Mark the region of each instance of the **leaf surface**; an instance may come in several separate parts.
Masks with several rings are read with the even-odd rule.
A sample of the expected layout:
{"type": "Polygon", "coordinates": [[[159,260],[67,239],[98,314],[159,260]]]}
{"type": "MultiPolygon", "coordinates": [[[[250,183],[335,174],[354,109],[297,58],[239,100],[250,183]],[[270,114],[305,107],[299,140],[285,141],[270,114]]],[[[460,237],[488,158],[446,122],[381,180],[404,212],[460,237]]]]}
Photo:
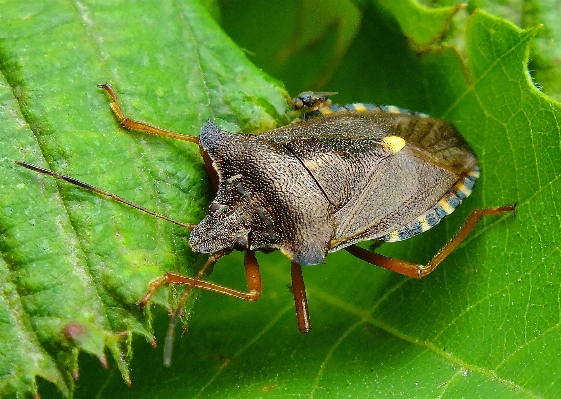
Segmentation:
{"type": "MultiPolygon", "coordinates": [[[[304,269],[314,330],[308,336],[299,335],[295,323],[288,261],[279,254],[261,255],[265,297],[252,304],[205,292],[193,308],[187,337],[176,339],[172,368],[162,367],[162,349],[168,318],[163,311],[157,311],[152,335],[152,314],[142,314],[136,305],[152,279],[171,269],[193,274],[205,259],[189,252],[188,231],[76,188],[15,166],[19,159],[68,174],[174,218],[195,223],[204,215],[211,193],[197,149],[188,144],[122,131],[110,113],[106,96],[94,86],[106,81],[114,84],[127,115],[175,131],[194,135],[209,117],[230,131],[260,131],[285,123],[286,94],[279,83],[260,72],[195,2],[163,2],[157,7],[125,1],[110,5],[93,2],[66,3],[52,2],[40,4],[1,3],[0,19],[1,114],[0,179],[1,238],[0,369],[2,394],[37,392],[36,375],[44,398],[75,392],[75,397],[254,397],[304,395],[311,397],[466,397],[560,397],[559,365],[560,273],[555,268],[559,254],[560,129],[561,107],[534,87],[525,66],[536,29],[522,30],[503,20],[478,11],[467,16],[464,54],[446,44],[416,55],[410,48],[411,37],[427,37],[419,29],[429,26],[435,15],[420,13],[408,2],[395,22],[392,9],[343,3],[337,14],[312,13],[303,47],[275,74],[275,57],[287,48],[281,40],[267,47],[266,22],[273,36],[275,23],[286,25],[283,37],[291,39],[299,9],[269,5],[272,17],[257,22],[241,38],[232,29],[241,16],[232,4],[222,5],[221,24],[258,65],[284,81],[293,94],[311,88],[339,91],[336,102],[358,101],[398,105],[453,121],[478,154],[483,173],[470,199],[442,224],[410,241],[382,246],[382,253],[424,263],[452,236],[472,208],[518,202],[517,215],[489,218],[430,276],[417,282],[368,265],[342,252],[330,255],[327,265],[304,269]],[[326,87],[305,87],[319,72],[327,70],[326,87]],[[333,21],[355,21],[344,29],[328,30],[333,21]],[[157,339],[161,346],[154,350],[140,335],[157,339]],[[399,26],[405,21],[411,26],[406,39],[399,26]],[[130,389],[120,375],[133,378],[130,389]],[[109,372],[102,368],[108,350],[109,372]],[[260,46],[251,48],[251,34],[260,46]]],[[[211,280],[243,289],[242,257],[235,253],[217,264],[211,280]]],[[[168,307],[174,299],[161,290],[153,302],[168,307]]],[[[443,26],[432,33],[440,38],[443,26]]]]}
{"type": "MultiPolygon", "coordinates": [[[[105,346],[112,352],[126,381],[129,377],[128,359],[133,332],[151,338],[150,316],[144,316],[135,303],[143,296],[149,282],[167,270],[197,271],[202,259],[188,251],[186,240],[188,232],[47,177],[39,176],[14,164],[21,159],[84,180],[156,210],[186,221],[199,221],[209,200],[207,177],[195,146],[124,133],[110,113],[106,96],[95,84],[114,81],[128,112],[135,107],[143,110],[137,117],[153,122],[158,114],[162,125],[194,135],[209,117],[229,130],[264,130],[287,120],[283,113],[287,102],[282,88],[253,67],[196,3],[163,3],[157,10],[127,3],[106,7],[94,2],[64,3],[54,1],[46,3],[4,3],[1,25],[3,116],[1,162],[2,190],[1,196],[3,317],[2,344],[2,391],[37,391],[34,374],[53,382],[65,393],[73,391],[73,377],[78,376],[78,353],[85,350],[106,363],[105,346]],[[172,21],[166,29],[160,29],[163,21],[172,21]],[[129,331],[128,339],[121,333],[129,331]]],[[[154,303],[169,304],[163,291],[154,303]]]]}

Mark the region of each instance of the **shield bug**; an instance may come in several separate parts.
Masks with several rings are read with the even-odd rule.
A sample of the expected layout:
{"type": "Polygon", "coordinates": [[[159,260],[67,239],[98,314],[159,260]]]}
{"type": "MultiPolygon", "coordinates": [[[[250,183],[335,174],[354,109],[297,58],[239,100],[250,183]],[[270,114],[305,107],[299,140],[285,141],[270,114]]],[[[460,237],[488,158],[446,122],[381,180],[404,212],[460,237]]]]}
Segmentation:
{"type": "Polygon", "coordinates": [[[196,225],[178,222],[75,179],[21,162],[22,166],[63,179],[192,230],[189,241],[193,251],[210,255],[198,276],[192,277],[169,272],[152,282],[140,305],[145,306],[159,287],[165,284],[180,284],[188,287],[170,324],[170,334],[190,289],[196,287],[253,302],[262,296],[261,278],[255,252],[279,250],[291,260],[292,285],[299,331],[309,333],[311,326],[301,266],[325,263],[326,254],[343,249],[369,263],[415,278],[421,278],[432,272],[467,236],[483,216],[499,214],[515,210],[513,205],[473,210],[465,223],[451,240],[425,266],[387,257],[356,246],[361,241],[372,240],[377,244],[404,240],[428,230],[456,209],[471,193],[479,172],[475,153],[453,126],[441,120],[392,106],[379,106],[357,103],[343,106],[331,105],[328,93],[305,92],[293,100],[293,108],[307,110],[297,122],[259,134],[235,134],[223,131],[210,120],[202,127],[198,138],[168,131],[124,117],[111,85],[100,85],[110,96],[112,110],[123,127],[198,144],[217,193],[205,218],[196,225]],[[220,258],[234,250],[245,251],[245,272],[248,288],[246,292],[215,284],[202,279],[205,273],[220,258]]]}

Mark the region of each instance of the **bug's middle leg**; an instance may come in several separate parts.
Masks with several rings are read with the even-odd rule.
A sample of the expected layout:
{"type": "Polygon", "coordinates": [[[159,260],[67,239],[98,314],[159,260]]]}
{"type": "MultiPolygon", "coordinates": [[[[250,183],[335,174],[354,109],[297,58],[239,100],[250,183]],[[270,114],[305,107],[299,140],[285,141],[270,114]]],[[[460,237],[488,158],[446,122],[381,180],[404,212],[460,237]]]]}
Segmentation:
{"type": "Polygon", "coordinates": [[[294,296],[295,305],[299,331],[302,333],[307,333],[311,331],[311,325],[305,286],[302,274],[301,265],[295,262],[291,262],[292,291],[294,296]]]}

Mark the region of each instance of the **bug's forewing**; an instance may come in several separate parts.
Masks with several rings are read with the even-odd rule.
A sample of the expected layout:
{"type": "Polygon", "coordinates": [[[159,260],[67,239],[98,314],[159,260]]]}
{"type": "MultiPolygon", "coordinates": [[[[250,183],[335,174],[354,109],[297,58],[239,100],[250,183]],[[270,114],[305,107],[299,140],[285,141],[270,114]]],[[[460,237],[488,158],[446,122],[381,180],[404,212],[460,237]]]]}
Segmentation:
{"type": "Polygon", "coordinates": [[[417,218],[434,205],[447,193],[462,174],[471,170],[476,163],[476,158],[469,146],[452,126],[440,120],[411,114],[374,113],[325,116],[269,132],[264,135],[290,149],[312,176],[333,207],[336,224],[330,252],[363,240],[380,238],[417,218]],[[398,136],[405,139],[407,145],[395,155],[389,155],[381,143],[381,139],[388,136],[398,136]]]}
{"type": "Polygon", "coordinates": [[[366,184],[358,195],[353,198],[336,212],[337,228],[334,239],[338,241],[338,245],[334,246],[333,251],[356,242],[383,237],[393,231],[415,219],[437,203],[440,199],[458,179],[457,175],[413,155],[406,146],[401,152],[378,163],[369,175],[365,176],[366,184]]]}
{"type": "Polygon", "coordinates": [[[380,147],[380,140],[376,138],[356,140],[349,140],[338,137],[329,137],[325,138],[303,138],[286,143],[286,147],[298,158],[308,172],[313,178],[320,189],[335,209],[339,209],[351,201],[362,192],[367,182],[366,177],[379,167],[376,165],[389,156],[389,152],[380,147]]]}

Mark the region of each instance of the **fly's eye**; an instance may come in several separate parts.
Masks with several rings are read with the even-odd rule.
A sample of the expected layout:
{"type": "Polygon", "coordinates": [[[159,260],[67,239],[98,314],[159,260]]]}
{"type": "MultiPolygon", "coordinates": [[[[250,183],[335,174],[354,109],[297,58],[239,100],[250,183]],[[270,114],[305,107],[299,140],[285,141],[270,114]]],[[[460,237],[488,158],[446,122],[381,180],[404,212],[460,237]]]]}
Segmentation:
{"type": "Polygon", "coordinates": [[[300,98],[297,97],[292,99],[292,108],[296,110],[300,110],[300,109],[304,108],[305,105],[301,98],[300,98]]]}
{"type": "Polygon", "coordinates": [[[247,249],[248,245],[248,237],[246,236],[238,236],[234,241],[234,248],[239,251],[243,251],[247,249]]]}
{"type": "Polygon", "coordinates": [[[209,207],[209,213],[212,214],[216,213],[219,210],[223,208],[223,205],[216,203],[212,203],[209,207]]]}

